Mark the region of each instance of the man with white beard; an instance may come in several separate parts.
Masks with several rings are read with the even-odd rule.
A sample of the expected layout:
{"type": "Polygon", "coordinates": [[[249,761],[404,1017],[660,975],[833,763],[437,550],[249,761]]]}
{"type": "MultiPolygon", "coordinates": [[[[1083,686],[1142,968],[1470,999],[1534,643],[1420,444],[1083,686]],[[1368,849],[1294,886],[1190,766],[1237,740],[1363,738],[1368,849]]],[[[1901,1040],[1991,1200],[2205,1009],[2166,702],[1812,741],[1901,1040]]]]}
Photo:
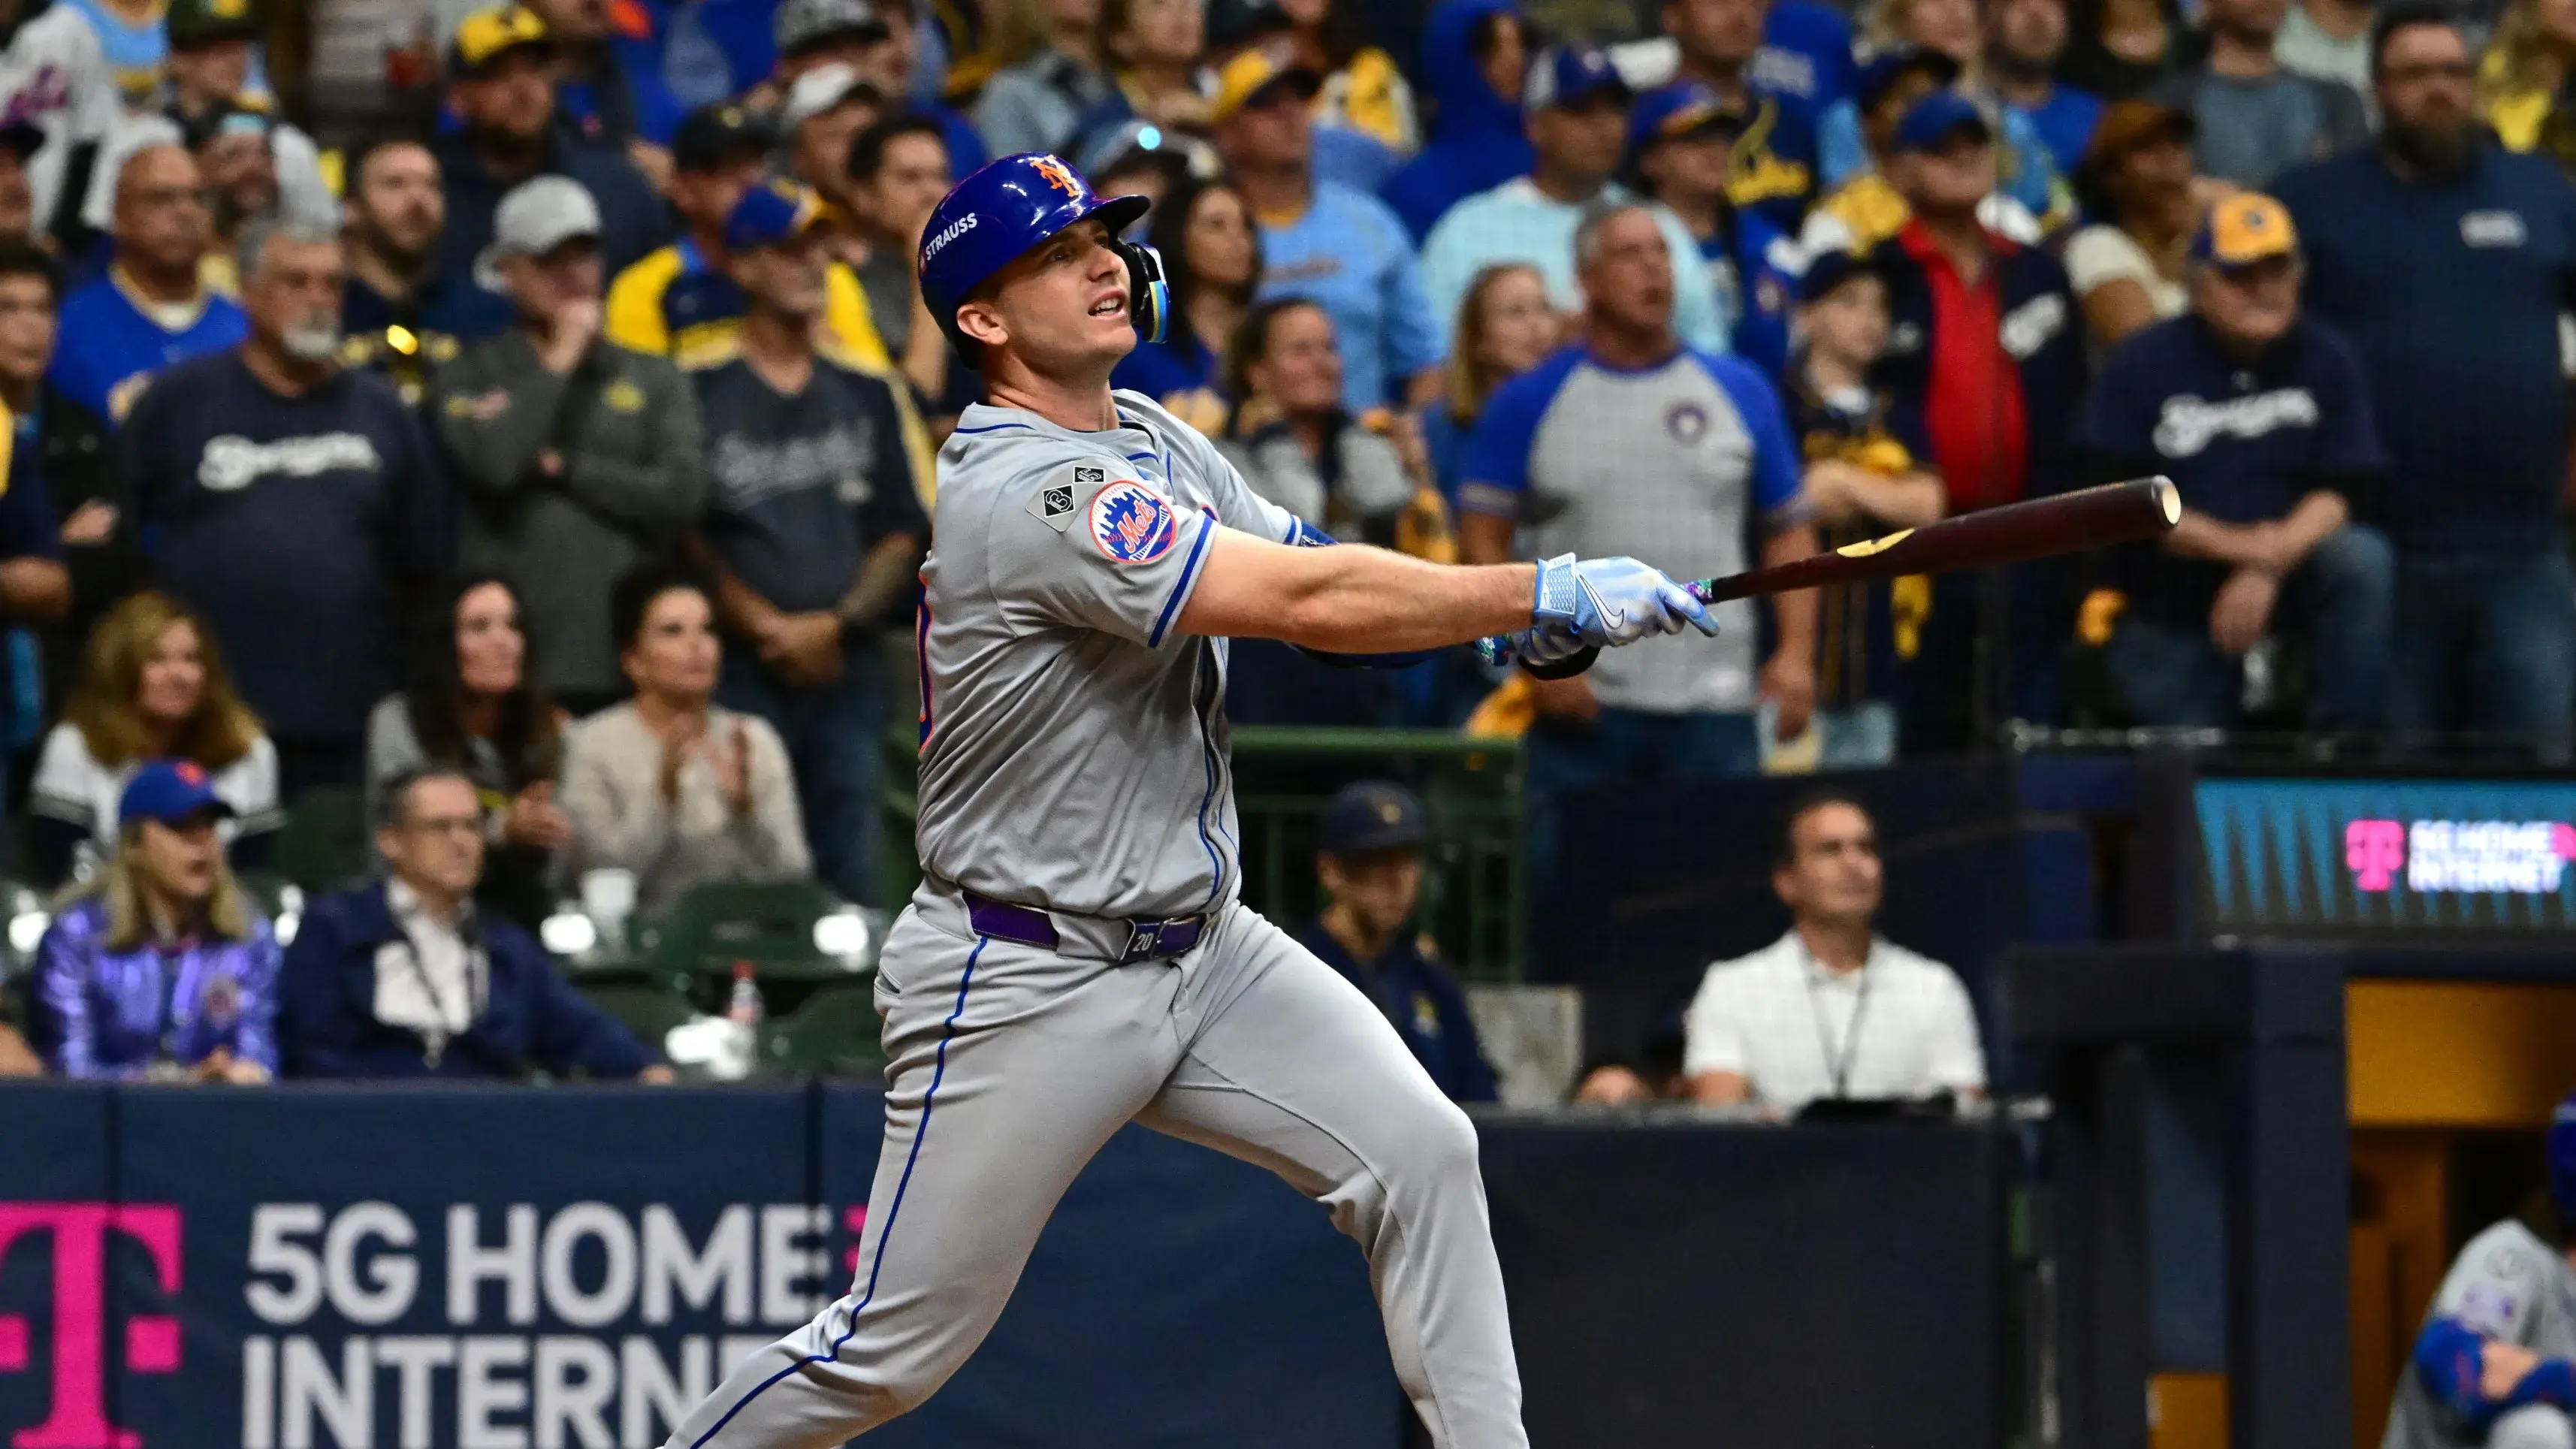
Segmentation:
{"type": "Polygon", "coordinates": [[[249,334],[238,347],[181,363],[155,375],[123,422],[119,460],[162,585],[204,616],[245,700],[261,716],[277,746],[285,796],[317,784],[356,784],[360,777],[366,714],[395,684],[397,625],[406,597],[439,576],[449,560],[452,524],[420,425],[383,376],[340,366],[342,296],[347,274],[341,239],[331,231],[257,222],[245,230],[236,253],[249,334]]]}

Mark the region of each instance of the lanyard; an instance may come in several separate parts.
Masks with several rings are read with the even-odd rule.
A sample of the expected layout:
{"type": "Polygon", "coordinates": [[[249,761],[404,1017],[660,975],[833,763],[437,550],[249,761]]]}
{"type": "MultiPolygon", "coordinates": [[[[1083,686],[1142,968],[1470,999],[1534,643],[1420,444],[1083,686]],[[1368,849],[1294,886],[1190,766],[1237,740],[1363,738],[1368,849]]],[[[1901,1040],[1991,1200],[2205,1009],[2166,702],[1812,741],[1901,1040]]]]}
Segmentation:
{"type": "MultiPolygon", "coordinates": [[[[441,1065],[445,1045],[452,1038],[445,1025],[449,1017],[448,1004],[432,975],[427,970],[419,946],[408,930],[397,923],[397,929],[401,931],[402,957],[419,983],[436,1019],[422,1034],[426,1045],[424,1063],[434,1070],[441,1065]]],[[[458,933],[464,952],[467,1030],[480,1009],[482,992],[478,991],[476,933],[461,928],[458,933]]]]}
{"type": "Polygon", "coordinates": [[[1857,997],[1840,1052],[1834,1050],[1820,997],[1819,979],[1822,968],[1802,939],[1800,946],[1811,1013],[1818,1039],[1821,1059],[1830,1072],[1831,1098],[1848,1099],[1851,1073],[1857,1060],[1857,1051],[1874,980],[1868,974],[1866,957],[1861,969],[1857,997]]]}

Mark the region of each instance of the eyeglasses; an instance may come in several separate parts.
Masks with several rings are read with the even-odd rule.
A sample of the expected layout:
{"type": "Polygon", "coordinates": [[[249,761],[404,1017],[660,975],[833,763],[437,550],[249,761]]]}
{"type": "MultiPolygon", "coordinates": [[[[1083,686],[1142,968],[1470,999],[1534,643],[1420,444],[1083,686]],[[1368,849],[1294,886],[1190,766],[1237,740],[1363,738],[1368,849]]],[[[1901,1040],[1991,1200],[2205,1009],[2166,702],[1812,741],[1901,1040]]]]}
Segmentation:
{"type": "Polygon", "coordinates": [[[421,817],[407,822],[406,828],[411,832],[422,835],[441,835],[480,836],[483,828],[482,817],[478,814],[469,816],[421,817]]]}
{"type": "Polygon", "coordinates": [[[2467,82],[2474,76],[2471,66],[2465,61],[2441,61],[2387,67],[2380,75],[2384,82],[2402,83],[2434,79],[2453,80],[2467,82]]]}

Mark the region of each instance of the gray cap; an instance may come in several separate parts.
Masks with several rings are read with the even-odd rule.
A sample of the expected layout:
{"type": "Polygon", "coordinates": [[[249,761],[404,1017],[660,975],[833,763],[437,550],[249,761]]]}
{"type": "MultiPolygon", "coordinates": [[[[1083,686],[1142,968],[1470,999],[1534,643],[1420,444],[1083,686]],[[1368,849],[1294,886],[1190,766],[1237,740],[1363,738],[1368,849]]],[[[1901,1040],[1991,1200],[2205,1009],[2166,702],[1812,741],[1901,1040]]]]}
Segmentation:
{"type": "Polygon", "coordinates": [[[504,196],[495,213],[494,240],[476,258],[474,270],[476,285],[498,294],[508,290],[495,265],[504,256],[542,256],[573,240],[600,236],[603,229],[601,214],[590,192],[578,182],[560,175],[541,175],[518,185],[504,196]]]}
{"type": "Polygon", "coordinates": [[[779,133],[790,137],[806,120],[822,115],[849,100],[857,100],[873,106],[883,106],[883,94],[849,66],[836,63],[820,67],[801,76],[791,87],[780,112],[779,133]]]}
{"type": "Polygon", "coordinates": [[[785,0],[773,14],[773,41],[779,55],[788,56],[837,33],[857,33],[873,41],[887,38],[889,29],[867,0],[785,0]]]}

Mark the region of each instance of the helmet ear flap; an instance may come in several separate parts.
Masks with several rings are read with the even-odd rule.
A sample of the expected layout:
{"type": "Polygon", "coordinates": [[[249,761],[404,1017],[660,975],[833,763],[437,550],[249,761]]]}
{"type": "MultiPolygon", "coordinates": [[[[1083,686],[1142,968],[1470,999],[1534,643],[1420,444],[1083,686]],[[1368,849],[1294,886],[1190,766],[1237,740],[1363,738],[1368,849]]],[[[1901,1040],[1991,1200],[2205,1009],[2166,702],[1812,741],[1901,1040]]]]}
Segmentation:
{"type": "Polygon", "coordinates": [[[1168,339],[1171,301],[1165,268],[1158,251],[1150,245],[1114,239],[1108,244],[1125,262],[1129,273],[1131,318],[1142,339],[1149,343],[1162,343],[1168,339]]]}

